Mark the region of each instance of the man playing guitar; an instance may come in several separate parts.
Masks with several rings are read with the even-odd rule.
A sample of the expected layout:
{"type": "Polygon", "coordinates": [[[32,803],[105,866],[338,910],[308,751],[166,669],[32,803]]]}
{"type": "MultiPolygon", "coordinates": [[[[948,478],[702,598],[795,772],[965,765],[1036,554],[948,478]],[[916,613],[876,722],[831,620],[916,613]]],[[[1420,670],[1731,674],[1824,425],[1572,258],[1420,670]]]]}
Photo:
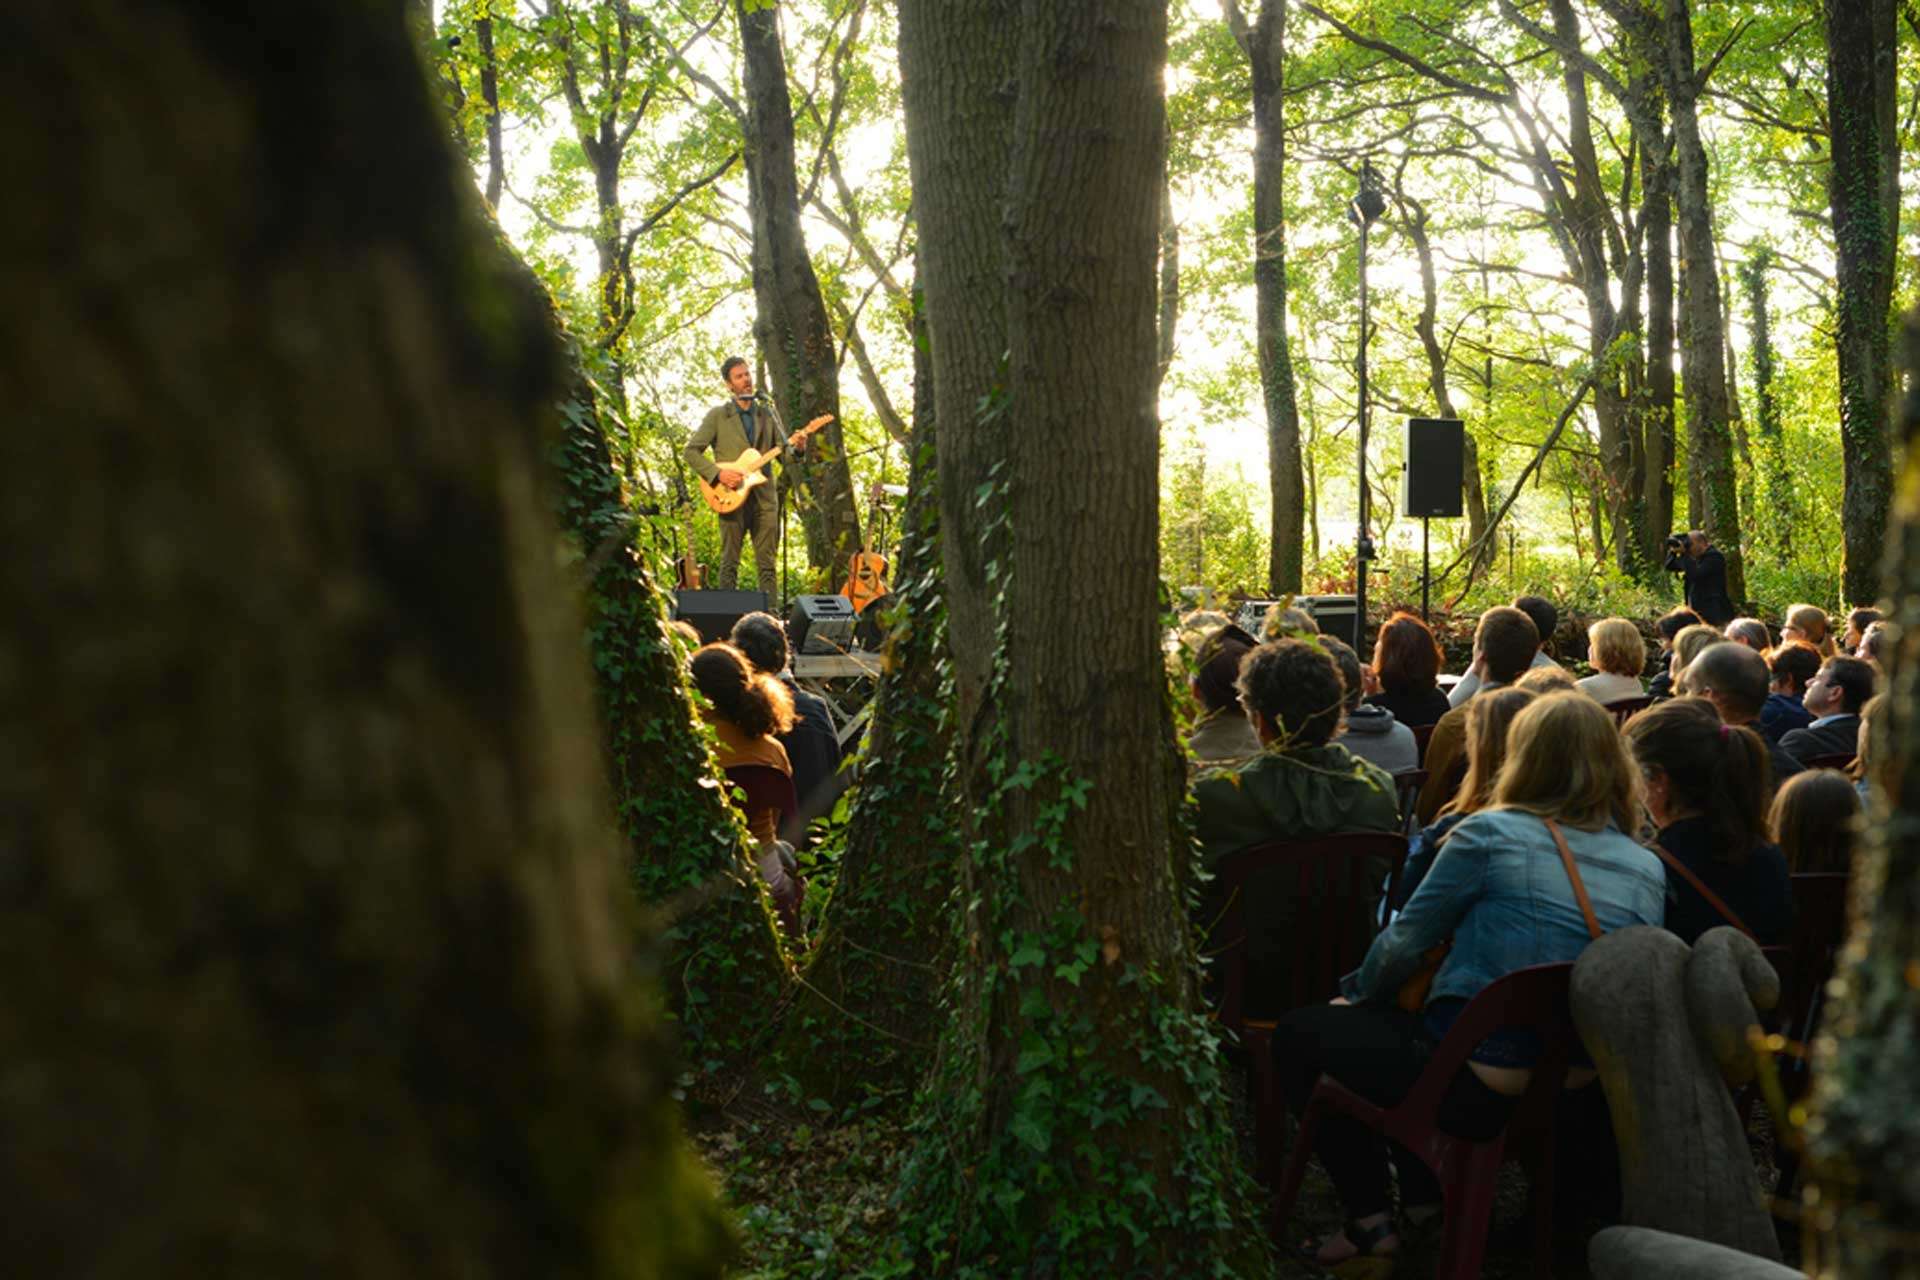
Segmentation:
{"type": "MultiPolygon", "coordinates": [[[[737,460],[751,448],[764,452],[780,446],[788,434],[770,397],[756,395],[752,370],[746,359],[734,355],[722,363],[721,374],[730,398],[710,411],[687,441],[683,452],[688,465],[708,483],[739,490],[746,476],[729,466],[725,460],[737,460]]],[[[767,483],[754,487],[737,511],[719,516],[723,544],[717,586],[720,590],[735,590],[743,542],[751,534],[759,589],[772,601],[776,601],[776,555],[779,536],[778,478],[769,473],[767,483]]],[[[797,453],[805,448],[803,435],[784,441],[797,453]]]]}

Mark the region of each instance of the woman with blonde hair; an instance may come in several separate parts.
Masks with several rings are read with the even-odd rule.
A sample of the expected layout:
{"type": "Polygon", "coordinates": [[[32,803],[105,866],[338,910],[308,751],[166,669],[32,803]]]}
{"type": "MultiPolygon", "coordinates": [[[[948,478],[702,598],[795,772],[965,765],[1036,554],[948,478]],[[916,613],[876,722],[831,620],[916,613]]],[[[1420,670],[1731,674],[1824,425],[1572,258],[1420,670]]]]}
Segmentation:
{"type": "Polygon", "coordinates": [[[1614,617],[1598,621],[1588,628],[1589,661],[1597,673],[1576,681],[1576,687],[1603,705],[1646,696],[1640,678],[1646,662],[1646,645],[1638,627],[1627,619],[1614,617]]]}
{"type": "Polygon", "coordinates": [[[1397,909],[1405,904],[1424,878],[1447,836],[1461,820],[1490,806],[1495,780],[1505,759],[1509,727],[1519,712],[1537,698],[1533,691],[1511,686],[1483,692],[1466,704],[1466,772],[1454,794],[1440,810],[1436,820],[1418,832],[1413,841],[1391,904],[1397,909]]]}
{"type": "MultiPolygon", "coordinates": [[[[1306,1007],[1280,1019],[1271,1041],[1274,1066],[1290,1106],[1300,1113],[1323,1072],[1380,1106],[1396,1104],[1419,1077],[1433,1049],[1470,1000],[1497,979],[1526,966],[1574,961],[1597,933],[1664,920],[1665,882],[1660,860],[1628,835],[1639,819],[1639,779],[1610,715],[1588,696],[1567,691],[1536,698],[1512,719],[1490,806],[1462,820],[1403,912],[1374,942],[1360,970],[1343,984],[1346,1003],[1306,1007]],[[1396,997],[1436,945],[1453,940],[1420,1013],[1402,1010],[1396,997]],[[1593,915],[1591,925],[1574,887],[1574,876],[1583,884],[1593,915]]],[[[1322,1241],[1312,1257],[1323,1267],[1392,1255],[1399,1243],[1390,1212],[1385,1150],[1369,1129],[1330,1113],[1320,1120],[1314,1145],[1349,1218],[1346,1228],[1322,1241]]],[[[1538,1045],[1531,1037],[1501,1034],[1482,1043],[1450,1086],[1438,1111],[1440,1127],[1463,1138],[1484,1139],[1499,1133],[1527,1082],[1538,1045]]],[[[1399,1160],[1401,1201],[1412,1217],[1441,1200],[1438,1185],[1419,1159],[1399,1160]]]]}
{"type": "Polygon", "coordinates": [[[1669,674],[1672,691],[1677,694],[1684,694],[1685,690],[1681,681],[1685,668],[1705,649],[1715,644],[1732,642],[1717,629],[1709,625],[1702,624],[1686,627],[1676,637],[1669,656],[1669,674]]]}
{"type": "Polygon", "coordinates": [[[1798,641],[1812,645],[1823,658],[1833,656],[1836,650],[1831,633],[1831,622],[1827,612],[1815,605],[1804,603],[1789,605],[1785,612],[1781,633],[1781,644],[1798,641]]]}

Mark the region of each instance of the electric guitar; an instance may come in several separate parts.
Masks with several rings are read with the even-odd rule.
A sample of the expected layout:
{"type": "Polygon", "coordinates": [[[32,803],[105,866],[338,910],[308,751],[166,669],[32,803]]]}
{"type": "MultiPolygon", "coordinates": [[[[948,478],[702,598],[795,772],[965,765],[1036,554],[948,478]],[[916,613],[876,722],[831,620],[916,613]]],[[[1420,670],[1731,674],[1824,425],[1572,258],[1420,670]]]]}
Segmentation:
{"type": "MultiPolygon", "coordinates": [[[[763,453],[750,447],[733,460],[718,463],[721,469],[741,472],[742,480],[738,488],[730,489],[716,481],[698,480],[702,495],[710,509],[721,515],[731,514],[742,506],[753,489],[765,483],[767,479],[762,470],[766,464],[781,453],[785,446],[777,446],[763,453]]],[[[788,438],[787,445],[796,445],[808,436],[834,420],[832,415],[822,415],[788,438]]]]}
{"type": "MultiPolygon", "coordinates": [[[[848,579],[838,593],[849,599],[856,614],[862,613],[871,602],[889,593],[885,578],[888,571],[888,562],[884,556],[873,551],[870,539],[864,540],[862,550],[850,558],[848,579]]],[[[869,518],[866,532],[870,535],[881,508],[883,494],[880,486],[876,484],[870,494],[869,518]]]]}

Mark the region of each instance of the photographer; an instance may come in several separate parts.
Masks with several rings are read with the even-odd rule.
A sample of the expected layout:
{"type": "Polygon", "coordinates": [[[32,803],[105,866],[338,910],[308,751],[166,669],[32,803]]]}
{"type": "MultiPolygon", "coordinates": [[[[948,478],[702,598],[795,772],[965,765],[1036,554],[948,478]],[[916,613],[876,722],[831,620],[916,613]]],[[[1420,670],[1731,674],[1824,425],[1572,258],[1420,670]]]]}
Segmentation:
{"type": "Polygon", "coordinates": [[[1727,591],[1725,562],[1722,553],[1711,546],[1706,533],[1695,531],[1689,533],[1674,533],[1666,541],[1668,557],[1664,565],[1668,571],[1683,574],[1685,603],[1706,622],[1716,627],[1723,627],[1734,618],[1736,612],[1727,591]]]}

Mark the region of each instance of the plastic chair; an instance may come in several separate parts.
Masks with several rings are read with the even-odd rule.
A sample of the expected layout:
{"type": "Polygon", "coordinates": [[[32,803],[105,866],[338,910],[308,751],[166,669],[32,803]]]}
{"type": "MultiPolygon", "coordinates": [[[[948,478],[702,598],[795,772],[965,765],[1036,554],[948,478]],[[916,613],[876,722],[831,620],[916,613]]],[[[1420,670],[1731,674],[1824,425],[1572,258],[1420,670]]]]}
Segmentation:
{"type": "Polygon", "coordinates": [[[1475,997],[1461,1013],[1414,1085],[1400,1102],[1387,1108],[1368,1101],[1327,1075],[1321,1076],[1310,1098],[1274,1204],[1271,1230],[1280,1239],[1298,1193],[1317,1126],[1327,1109],[1339,1111],[1397,1143],[1433,1170],[1443,1190],[1444,1220],[1435,1280],[1470,1280],[1480,1274],[1498,1172],[1512,1135],[1529,1148],[1534,1212],[1534,1276],[1550,1277],[1553,1252],[1553,1129],[1555,1104],[1564,1084],[1576,1039],[1568,1003],[1571,963],[1527,967],[1500,978],[1475,997]],[[1437,1128],[1437,1112],[1457,1073],[1465,1068],[1472,1051],[1494,1032],[1509,1028],[1530,1028],[1539,1033],[1541,1048],[1528,1088],[1519,1099],[1504,1131],[1487,1140],[1473,1141],[1452,1136],[1437,1128]]]}
{"type": "Polygon", "coordinates": [[[1434,731],[1434,724],[1413,727],[1412,731],[1416,744],[1417,760],[1423,768],[1429,742],[1434,731]]]}
{"type": "Polygon", "coordinates": [[[1268,1004],[1289,1010],[1336,996],[1341,978],[1359,966],[1375,934],[1376,905],[1382,894],[1381,859],[1391,868],[1385,884],[1396,882],[1407,850],[1405,838],[1395,833],[1347,833],[1254,846],[1225,858],[1215,874],[1226,905],[1213,931],[1209,949],[1221,986],[1218,1020],[1237,1035],[1250,1055],[1257,1145],[1266,1175],[1270,1138],[1281,1132],[1283,1107],[1271,1071],[1270,1044],[1274,1021],[1245,1017],[1250,982],[1281,982],[1268,1004]],[[1246,901],[1249,883],[1270,873],[1283,876],[1292,872],[1293,900],[1303,912],[1310,911],[1316,927],[1297,929],[1284,973],[1252,975],[1248,961],[1246,901]]]}
{"type": "Polygon", "coordinates": [[[1817,754],[1808,758],[1804,763],[1807,770],[1832,769],[1850,773],[1855,761],[1855,754],[1851,752],[1817,754]]]}
{"type": "Polygon", "coordinates": [[[1429,776],[1425,768],[1400,771],[1394,775],[1397,799],[1404,835],[1411,836],[1417,828],[1415,806],[1420,792],[1427,782],[1429,776]]]}
{"type": "Polygon", "coordinates": [[[1622,726],[1635,714],[1651,705],[1652,699],[1648,695],[1617,700],[1604,704],[1604,709],[1612,715],[1617,725],[1622,726]]]}

